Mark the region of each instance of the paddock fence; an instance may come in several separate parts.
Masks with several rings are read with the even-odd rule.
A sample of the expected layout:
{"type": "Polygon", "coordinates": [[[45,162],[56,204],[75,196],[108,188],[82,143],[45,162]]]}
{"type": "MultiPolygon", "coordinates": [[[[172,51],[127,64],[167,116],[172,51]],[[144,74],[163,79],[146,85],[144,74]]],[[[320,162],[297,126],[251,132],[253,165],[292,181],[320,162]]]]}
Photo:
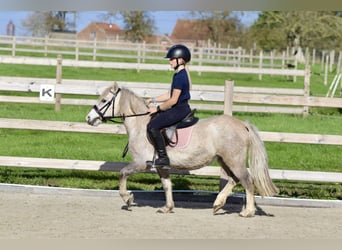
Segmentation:
{"type": "MultiPolygon", "coordinates": [[[[157,43],[133,43],[122,40],[118,37],[113,40],[89,40],[57,38],[47,36],[43,37],[13,36],[0,36],[0,54],[13,56],[11,57],[26,55],[30,56],[47,57],[55,56],[59,54],[74,60],[82,60],[86,59],[95,61],[99,59],[107,61],[116,60],[130,60],[131,62],[144,63],[150,60],[159,60],[164,57],[167,46],[157,43]]],[[[209,42],[200,47],[190,46],[194,63],[199,65],[208,64],[219,64],[227,66],[242,67],[273,68],[278,68],[297,67],[298,59],[303,60],[302,57],[309,58],[312,64],[319,62],[323,70],[326,65],[331,73],[335,68],[340,71],[342,63],[342,51],[328,50],[318,51],[314,49],[310,52],[307,47],[303,53],[301,47],[295,53],[294,49],[287,48],[283,51],[270,50],[272,51],[257,51],[253,49],[248,50],[241,47],[232,48],[229,44],[225,47],[215,43],[209,42]]]]}
{"type": "MultiPolygon", "coordinates": [[[[219,110],[225,113],[231,113],[235,106],[231,104],[236,101],[247,102],[251,103],[256,93],[270,91],[267,95],[269,100],[275,100],[283,94],[290,95],[283,89],[277,94],[278,89],[263,89],[253,88],[253,93],[243,93],[248,88],[242,88],[234,87],[233,81],[227,81],[225,86],[197,86],[192,91],[192,95],[194,100],[205,102],[214,102],[214,104],[204,104],[198,103],[191,106],[200,109],[215,110],[219,110]],[[244,95],[249,96],[241,99],[235,96],[244,95]],[[220,101],[224,104],[215,104],[220,101]],[[236,89],[241,92],[235,93],[236,89]]],[[[95,81],[63,80],[63,84],[57,84],[55,79],[17,78],[5,77],[7,78],[0,78],[0,90],[11,91],[40,93],[41,88],[41,84],[53,85],[57,94],[99,95],[102,91],[113,82],[95,81]]],[[[19,119],[0,118],[0,128],[38,130],[95,133],[126,134],[125,128],[119,124],[103,124],[98,127],[93,127],[81,122],[73,122],[51,121],[19,119]]],[[[119,171],[126,163],[75,160],[51,159],[19,157],[0,156],[0,165],[4,166],[19,167],[50,168],[119,171]]],[[[289,143],[321,144],[330,145],[342,145],[342,136],[336,135],[308,134],[293,133],[263,132],[261,130],[260,134],[263,141],[289,143]]],[[[342,182],[342,173],[337,173],[306,171],[280,170],[270,169],[271,178],[277,179],[334,182],[342,182]]],[[[165,91],[169,84],[157,83],[119,82],[119,85],[130,88],[141,96],[147,97],[154,96],[165,91]]],[[[53,105],[55,101],[51,102],[41,101],[39,97],[15,96],[7,96],[1,95],[0,102],[25,103],[49,103],[53,105]]],[[[207,175],[222,176],[220,168],[212,166],[208,166],[199,170],[189,171],[175,171],[175,173],[200,175],[207,175]]],[[[62,98],[60,104],[83,105],[93,105],[97,99],[80,99],[62,98]]],[[[304,90],[299,93],[296,92],[291,94],[303,94],[304,103],[295,103],[295,105],[319,105],[320,101],[311,102],[306,99],[311,97],[304,97],[304,90]]],[[[324,106],[337,106],[342,107],[342,99],[339,99],[340,102],[325,103],[324,106]]],[[[281,101],[281,103],[292,98],[288,98],[281,101]]],[[[325,98],[329,101],[333,98],[325,98]]]]}
{"type": "MultiPolygon", "coordinates": [[[[135,62],[139,64],[151,61],[162,61],[167,50],[167,46],[165,45],[142,42],[143,43],[132,43],[127,41],[117,40],[113,41],[70,39],[60,39],[47,37],[0,36],[0,54],[9,55],[13,57],[26,55],[44,57],[50,57],[59,54],[67,58],[75,60],[87,60],[94,61],[98,60],[107,61],[116,61],[121,60],[135,62]]],[[[209,44],[199,47],[189,46],[192,54],[192,63],[199,65],[208,64],[216,64],[228,66],[240,67],[285,68],[290,64],[294,67],[297,67],[296,58],[290,49],[281,52],[273,51],[268,52],[264,51],[246,50],[240,47],[232,48],[230,46],[224,47],[209,44]]]]}

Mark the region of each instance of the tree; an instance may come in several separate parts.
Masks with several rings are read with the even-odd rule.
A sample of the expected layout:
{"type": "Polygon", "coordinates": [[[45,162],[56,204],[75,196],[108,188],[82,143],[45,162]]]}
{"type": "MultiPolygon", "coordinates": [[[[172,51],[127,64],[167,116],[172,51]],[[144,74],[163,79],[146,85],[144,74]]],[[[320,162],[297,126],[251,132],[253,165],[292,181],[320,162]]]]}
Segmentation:
{"type": "Polygon", "coordinates": [[[37,11],[32,13],[26,18],[22,21],[22,25],[24,29],[28,31],[33,36],[37,36],[39,37],[47,35],[50,31],[50,27],[48,23],[43,20],[47,20],[49,17],[49,13],[47,12],[41,12],[37,11]]]}
{"type": "Polygon", "coordinates": [[[104,15],[104,19],[108,20],[112,18],[112,17],[117,18],[123,18],[126,39],[135,42],[141,42],[147,37],[153,35],[156,28],[155,26],[155,22],[153,18],[149,12],[143,11],[124,11],[120,12],[109,12],[104,15]]]}
{"type": "Polygon", "coordinates": [[[286,48],[287,44],[286,32],[284,32],[283,27],[283,21],[278,18],[278,12],[262,12],[259,16],[256,22],[251,27],[249,32],[251,37],[257,44],[261,49],[266,50],[278,49],[282,49],[286,48]]]}
{"type": "Polygon", "coordinates": [[[241,40],[242,30],[243,26],[240,21],[236,16],[232,15],[232,12],[226,11],[216,11],[212,12],[204,11],[195,11],[197,12],[192,12],[192,16],[198,19],[201,25],[206,27],[209,31],[209,38],[215,43],[226,44],[230,44],[234,46],[240,46],[241,40]]]}
{"type": "Polygon", "coordinates": [[[58,31],[75,31],[76,21],[76,12],[74,11],[50,11],[50,13],[49,17],[51,18],[50,22],[53,27],[52,28],[53,30],[58,31]]]}
{"type": "Polygon", "coordinates": [[[251,35],[262,49],[283,49],[287,46],[295,48],[300,47],[322,49],[342,49],[342,21],[341,12],[325,11],[274,11],[272,12],[263,12],[260,14],[258,19],[250,29],[251,35]]]}
{"type": "Polygon", "coordinates": [[[22,26],[29,32],[30,32],[32,36],[44,36],[48,34],[52,31],[75,31],[75,22],[76,12],[62,11],[37,11],[30,14],[27,18],[22,21],[22,26]],[[72,20],[68,19],[69,15],[71,15],[75,18],[72,20]]]}

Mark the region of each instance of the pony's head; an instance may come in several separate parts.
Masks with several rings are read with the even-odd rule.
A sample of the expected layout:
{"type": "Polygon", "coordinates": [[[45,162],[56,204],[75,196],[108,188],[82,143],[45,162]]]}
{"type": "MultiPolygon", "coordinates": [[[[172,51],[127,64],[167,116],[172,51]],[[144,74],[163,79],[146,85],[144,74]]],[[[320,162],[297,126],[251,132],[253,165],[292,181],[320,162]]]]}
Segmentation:
{"type": "Polygon", "coordinates": [[[148,114],[148,108],[144,100],[140,97],[130,90],[125,88],[119,88],[118,84],[114,82],[114,85],[105,89],[101,95],[98,101],[87,115],[86,120],[89,125],[96,126],[100,124],[101,122],[105,122],[109,120],[113,121],[113,119],[118,118],[124,119],[127,117],[131,117],[144,116],[148,114]]]}
{"type": "Polygon", "coordinates": [[[86,120],[89,125],[96,126],[100,124],[101,122],[105,122],[119,115],[120,109],[119,105],[120,99],[120,92],[121,90],[116,82],[114,85],[107,88],[106,88],[100,96],[97,103],[93,107],[87,115],[86,120]]]}

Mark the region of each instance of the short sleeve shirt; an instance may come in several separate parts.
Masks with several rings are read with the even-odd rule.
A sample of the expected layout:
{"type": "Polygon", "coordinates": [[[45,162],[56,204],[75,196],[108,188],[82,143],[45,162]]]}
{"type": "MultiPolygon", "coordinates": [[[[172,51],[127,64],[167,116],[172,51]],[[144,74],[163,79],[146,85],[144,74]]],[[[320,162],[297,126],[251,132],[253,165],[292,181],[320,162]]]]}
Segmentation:
{"type": "Polygon", "coordinates": [[[173,79],[171,86],[171,94],[172,96],[173,89],[177,89],[181,90],[181,93],[179,97],[177,105],[178,104],[189,100],[191,96],[190,95],[190,85],[188,75],[185,69],[183,69],[178,72],[174,74],[173,79]]]}

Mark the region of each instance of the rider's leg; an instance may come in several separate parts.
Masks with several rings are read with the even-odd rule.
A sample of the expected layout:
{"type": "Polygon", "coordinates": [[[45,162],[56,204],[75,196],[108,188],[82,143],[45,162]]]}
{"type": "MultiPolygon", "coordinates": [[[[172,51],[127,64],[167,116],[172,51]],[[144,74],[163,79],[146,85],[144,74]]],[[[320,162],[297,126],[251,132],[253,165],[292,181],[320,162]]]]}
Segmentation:
{"type": "Polygon", "coordinates": [[[158,155],[158,157],[155,161],[154,163],[155,167],[169,167],[170,164],[168,156],[166,151],[166,147],[164,138],[160,130],[158,129],[152,128],[148,130],[149,136],[156,151],[158,155]]]}

